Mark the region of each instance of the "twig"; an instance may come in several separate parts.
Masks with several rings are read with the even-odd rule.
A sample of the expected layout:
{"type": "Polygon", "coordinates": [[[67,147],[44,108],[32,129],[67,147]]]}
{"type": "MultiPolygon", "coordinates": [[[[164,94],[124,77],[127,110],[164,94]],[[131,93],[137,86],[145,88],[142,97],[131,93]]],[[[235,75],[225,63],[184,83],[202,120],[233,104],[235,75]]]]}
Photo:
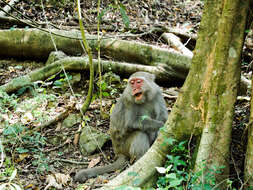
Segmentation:
{"type": "Polygon", "coordinates": [[[68,163],[80,165],[87,165],[90,163],[88,162],[80,162],[66,159],[56,159],[58,158],[54,159],[49,163],[52,163],[58,161],[68,163]]]}

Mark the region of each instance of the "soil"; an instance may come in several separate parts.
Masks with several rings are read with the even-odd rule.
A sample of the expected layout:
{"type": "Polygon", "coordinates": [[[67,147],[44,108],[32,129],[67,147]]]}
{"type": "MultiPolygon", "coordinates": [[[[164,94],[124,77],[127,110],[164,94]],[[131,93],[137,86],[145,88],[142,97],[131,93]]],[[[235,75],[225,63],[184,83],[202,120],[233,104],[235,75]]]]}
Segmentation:
{"type": "MultiPolygon", "coordinates": [[[[92,162],[98,161],[97,165],[103,165],[113,161],[115,156],[112,149],[110,140],[103,146],[101,152],[99,150],[90,156],[82,156],[75,140],[82,123],[77,123],[70,128],[61,128],[61,121],[28,136],[21,136],[28,141],[21,140],[15,137],[15,144],[9,141],[5,141],[5,160],[4,165],[0,165],[0,169],[8,176],[12,173],[8,173],[7,168],[12,172],[14,168],[18,169],[18,174],[15,178],[14,182],[21,185],[25,189],[44,189],[50,182],[50,175],[54,178],[59,174],[64,174],[65,176],[57,177],[67,184],[62,189],[75,189],[78,185],[71,178],[76,170],[85,167],[92,162]],[[15,150],[20,147],[24,148],[24,152],[15,150]]],[[[101,2],[101,10],[103,14],[100,29],[105,34],[116,35],[127,34],[122,39],[136,40],[169,48],[169,45],[162,41],[160,37],[161,31],[150,32],[155,26],[164,27],[176,27],[193,34],[197,33],[202,14],[203,2],[199,0],[176,0],[164,1],[160,0],[128,1],[113,1],[106,0],[101,2]],[[136,36],[129,35],[134,33],[136,36]]],[[[54,82],[63,78],[59,73],[54,79],[48,80],[34,88],[26,88],[21,92],[17,93],[18,103],[26,101],[27,99],[36,97],[41,89],[44,94],[54,94],[54,102],[46,99],[47,103],[42,105],[37,111],[40,118],[44,115],[40,113],[46,111],[45,115],[49,118],[41,121],[37,118],[28,119],[24,117],[24,125],[30,130],[62,112],[69,104],[72,101],[79,105],[83,104],[88,88],[88,78],[82,73],[80,82],[74,84],[73,89],[77,96],[74,99],[69,88],[58,87],[54,82]]],[[[50,22],[52,27],[69,30],[74,28],[79,29],[75,3],[69,0],[61,1],[54,0],[48,1],[42,6],[41,1],[35,0],[24,0],[16,3],[13,8],[9,13],[14,17],[27,20],[30,19],[34,22],[40,23],[42,27],[46,26],[45,22],[50,22]]],[[[238,190],[242,185],[243,169],[247,139],[246,126],[248,122],[250,105],[248,100],[244,99],[237,102],[233,124],[230,166],[230,177],[233,182],[234,187],[238,190]]],[[[102,106],[105,114],[101,117],[100,112],[99,100],[94,100],[91,105],[85,116],[86,126],[93,127],[106,134],[109,127],[109,116],[111,107],[122,92],[126,83],[122,80],[111,85],[107,88],[111,96],[102,98],[102,106]]],[[[21,61],[10,59],[5,59],[0,61],[0,85],[4,84],[16,77],[24,75],[41,66],[45,63],[39,63],[31,61],[21,61]]],[[[86,1],[81,1],[81,5],[84,24],[87,31],[92,34],[96,34],[97,30],[97,1],[88,0],[86,1]]],[[[106,182],[117,175],[119,171],[114,173],[108,174],[87,180],[83,187],[85,189],[91,189],[99,187],[106,182]]],[[[249,80],[251,76],[250,67],[252,60],[252,46],[245,45],[244,49],[243,60],[242,73],[249,80]]],[[[10,23],[0,23],[0,29],[8,29],[13,28],[26,27],[26,24],[14,24],[10,23]]],[[[4,116],[8,115],[13,111],[13,120],[22,118],[29,112],[21,113],[16,113],[12,107],[8,107],[8,111],[4,116]]],[[[168,110],[170,110],[175,100],[167,97],[168,110]]],[[[2,137],[3,129],[1,126],[4,120],[0,118],[0,133],[2,137]]],[[[0,184],[6,182],[8,178],[0,177],[0,184]]],[[[4,7],[5,3],[0,0],[0,7],[4,7]]],[[[98,93],[98,89],[95,84],[94,94],[98,93]]],[[[164,93],[168,92],[168,88],[163,88],[164,93]]],[[[188,46],[192,50],[194,46],[188,46]]],[[[98,77],[95,78],[96,82],[98,82],[98,77]]]]}

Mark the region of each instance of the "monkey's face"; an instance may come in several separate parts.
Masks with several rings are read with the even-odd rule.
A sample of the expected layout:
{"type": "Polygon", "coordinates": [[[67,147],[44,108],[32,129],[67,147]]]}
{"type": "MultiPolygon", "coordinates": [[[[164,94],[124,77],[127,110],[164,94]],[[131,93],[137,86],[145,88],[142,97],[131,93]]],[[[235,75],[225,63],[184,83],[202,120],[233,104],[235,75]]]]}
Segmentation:
{"type": "Polygon", "coordinates": [[[129,83],[131,87],[132,95],[135,101],[135,103],[140,104],[144,102],[145,102],[144,97],[144,93],[143,89],[144,81],[142,78],[131,78],[129,82],[129,83]]]}

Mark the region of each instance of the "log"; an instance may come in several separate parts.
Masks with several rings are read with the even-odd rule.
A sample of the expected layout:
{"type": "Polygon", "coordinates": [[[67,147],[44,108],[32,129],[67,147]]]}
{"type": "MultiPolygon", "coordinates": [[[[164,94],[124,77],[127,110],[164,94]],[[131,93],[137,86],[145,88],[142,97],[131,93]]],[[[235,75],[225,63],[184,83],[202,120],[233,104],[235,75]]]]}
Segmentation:
{"type": "Polygon", "coordinates": [[[193,57],[193,53],[187,48],[184,45],[180,40],[180,38],[175,35],[171,33],[163,33],[161,37],[170,45],[178,51],[184,55],[192,58],[193,57]]]}
{"type": "MultiPolygon", "coordinates": [[[[44,80],[53,75],[61,71],[63,66],[66,71],[76,71],[89,70],[89,62],[87,57],[67,57],[56,61],[46,66],[36,70],[24,76],[19,77],[12,80],[4,85],[0,86],[0,90],[10,93],[15,91],[22,87],[30,85],[34,82],[40,80],[44,80]]],[[[112,71],[118,74],[128,77],[133,73],[139,71],[144,71],[152,73],[156,75],[158,82],[162,83],[166,82],[168,85],[170,80],[174,85],[176,79],[177,81],[180,76],[177,76],[177,73],[172,70],[170,70],[163,65],[153,66],[140,65],[136,64],[131,64],[123,62],[118,62],[101,60],[101,64],[104,72],[112,71]]],[[[94,69],[97,70],[98,63],[98,59],[93,59],[94,69]]]]}
{"type": "MultiPolygon", "coordinates": [[[[157,46],[144,44],[137,42],[122,40],[107,38],[104,37],[101,41],[101,55],[114,58],[116,60],[142,64],[154,66],[158,63],[164,63],[170,68],[179,72],[184,73],[184,78],[187,74],[191,63],[191,58],[172,51],[165,48],[161,48],[157,46]]],[[[46,60],[51,51],[55,50],[49,34],[46,32],[41,31],[37,29],[18,29],[16,30],[0,30],[0,48],[5,51],[0,51],[0,57],[5,57],[42,60],[46,60]]],[[[80,32],[75,30],[71,31],[52,30],[53,38],[56,45],[57,49],[62,51],[69,55],[79,55],[83,53],[83,50],[80,44],[80,38],[81,40],[80,32]]],[[[87,35],[88,42],[93,51],[96,52],[97,44],[97,36],[87,35]]]]}

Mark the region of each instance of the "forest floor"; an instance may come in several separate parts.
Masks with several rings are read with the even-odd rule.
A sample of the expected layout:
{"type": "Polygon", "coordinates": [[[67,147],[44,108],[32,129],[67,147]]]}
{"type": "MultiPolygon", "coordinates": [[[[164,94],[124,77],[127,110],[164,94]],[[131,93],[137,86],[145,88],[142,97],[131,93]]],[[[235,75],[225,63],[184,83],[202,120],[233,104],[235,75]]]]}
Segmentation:
{"type": "MultiPolygon", "coordinates": [[[[37,83],[37,86],[22,89],[12,96],[0,93],[0,135],[3,141],[5,156],[4,163],[0,167],[0,184],[6,182],[14,169],[18,169],[18,173],[13,181],[27,190],[34,189],[44,189],[49,183],[53,183],[52,176],[62,180],[63,189],[75,189],[79,185],[71,180],[72,174],[77,170],[84,167],[98,165],[103,165],[114,160],[114,155],[110,141],[105,144],[100,151],[96,151],[92,156],[82,156],[75,138],[83,123],[77,122],[72,127],[64,127],[62,123],[55,124],[35,132],[32,129],[60,113],[72,102],[81,105],[88,90],[88,73],[67,73],[73,78],[74,76],[81,77],[72,86],[75,93],[74,97],[64,78],[64,75],[60,74],[43,82],[37,83]],[[15,132],[6,130],[6,122],[7,118],[10,125],[14,126],[15,132]]],[[[198,30],[202,14],[203,2],[199,0],[192,1],[186,0],[179,0],[163,1],[159,0],[129,1],[123,1],[113,4],[108,0],[101,2],[103,13],[101,28],[102,34],[119,35],[126,35],[121,39],[128,39],[157,45],[170,48],[161,38],[161,32],[151,32],[154,26],[178,28],[196,35],[198,30]],[[136,36],[129,35],[134,33],[136,36]]],[[[22,0],[13,6],[21,12],[22,16],[14,9],[9,14],[22,19],[30,18],[35,21],[43,23],[47,20],[57,28],[69,30],[79,28],[75,4],[67,0],[59,2],[55,0],[48,1],[42,6],[39,1],[22,0]]],[[[230,179],[235,182],[235,187],[240,187],[240,181],[242,177],[247,137],[246,129],[249,116],[249,107],[248,92],[243,99],[237,101],[233,126],[230,165],[230,179]]],[[[126,84],[124,78],[113,82],[107,79],[116,76],[110,73],[105,79],[104,97],[102,101],[102,106],[105,113],[103,118],[100,114],[100,102],[98,98],[99,88],[96,84],[94,90],[95,96],[85,116],[85,124],[106,133],[109,127],[109,115],[111,107],[122,92],[126,84]]],[[[2,59],[0,63],[0,86],[16,77],[24,75],[37,68],[42,67],[44,63],[25,60],[2,59]]],[[[85,28],[90,34],[96,34],[97,28],[97,5],[94,0],[81,1],[81,5],[85,28]]],[[[242,74],[250,80],[251,75],[250,62],[252,62],[252,54],[253,48],[245,45],[243,55],[242,74]]],[[[119,171],[85,181],[84,189],[92,189],[100,186],[117,175],[119,171]]],[[[176,98],[165,97],[169,112],[176,98]]],[[[10,25],[6,23],[0,23],[0,29],[11,29],[21,27],[10,25]]],[[[169,88],[164,86],[162,88],[165,95],[169,88]]],[[[5,7],[4,3],[0,0],[0,7],[5,7]]],[[[94,82],[98,85],[98,75],[94,82]]]]}

